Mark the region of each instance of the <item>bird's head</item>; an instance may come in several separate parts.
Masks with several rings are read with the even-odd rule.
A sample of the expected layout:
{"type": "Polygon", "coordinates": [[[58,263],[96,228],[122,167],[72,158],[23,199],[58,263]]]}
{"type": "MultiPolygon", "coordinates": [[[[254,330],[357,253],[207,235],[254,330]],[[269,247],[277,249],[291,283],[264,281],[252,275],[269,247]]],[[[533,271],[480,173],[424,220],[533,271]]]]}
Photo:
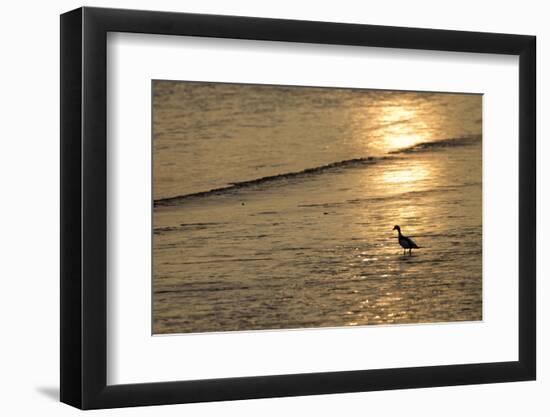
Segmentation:
{"type": "Polygon", "coordinates": [[[398,230],[400,233],[400,226],[399,225],[395,225],[392,230],[398,230]]]}

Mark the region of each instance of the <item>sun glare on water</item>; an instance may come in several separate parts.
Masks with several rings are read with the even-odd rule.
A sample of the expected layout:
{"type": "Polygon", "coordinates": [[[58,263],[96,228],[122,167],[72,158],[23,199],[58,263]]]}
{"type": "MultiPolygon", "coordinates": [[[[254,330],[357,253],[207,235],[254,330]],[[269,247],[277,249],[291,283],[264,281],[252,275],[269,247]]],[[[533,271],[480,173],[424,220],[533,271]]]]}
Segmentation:
{"type": "Polygon", "coordinates": [[[412,164],[399,166],[394,169],[391,169],[384,172],[381,179],[384,183],[393,184],[413,183],[421,181],[427,179],[430,175],[430,168],[425,164],[412,163],[412,164]]]}
{"type": "Polygon", "coordinates": [[[383,139],[384,137],[384,144],[387,150],[394,150],[411,147],[430,138],[427,132],[427,125],[419,116],[416,110],[398,106],[389,106],[381,109],[381,113],[380,120],[384,130],[383,139]]]}

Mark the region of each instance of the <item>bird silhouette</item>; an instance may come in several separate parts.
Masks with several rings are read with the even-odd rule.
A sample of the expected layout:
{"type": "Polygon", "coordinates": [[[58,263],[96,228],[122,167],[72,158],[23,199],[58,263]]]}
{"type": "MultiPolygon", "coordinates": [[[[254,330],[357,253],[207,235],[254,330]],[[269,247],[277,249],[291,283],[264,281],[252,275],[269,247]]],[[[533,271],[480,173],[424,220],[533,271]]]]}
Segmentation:
{"type": "Polygon", "coordinates": [[[419,248],[415,242],[410,238],[403,235],[402,235],[400,226],[399,225],[395,225],[393,229],[398,231],[398,241],[400,245],[404,250],[404,256],[408,248],[409,252],[409,256],[411,256],[413,252],[411,252],[413,248],[419,248]]]}

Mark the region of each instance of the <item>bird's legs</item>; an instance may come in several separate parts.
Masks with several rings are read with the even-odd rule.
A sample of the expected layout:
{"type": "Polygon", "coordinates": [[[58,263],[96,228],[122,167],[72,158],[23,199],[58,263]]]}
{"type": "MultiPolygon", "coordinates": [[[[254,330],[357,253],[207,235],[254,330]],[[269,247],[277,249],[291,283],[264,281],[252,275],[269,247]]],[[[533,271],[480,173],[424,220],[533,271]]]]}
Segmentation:
{"type": "Polygon", "coordinates": [[[412,254],[412,248],[409,248],[409,256],[413,255],[412,254]]]}
{"type": "Polygon", "coordinates": [[[406,249],[404,249],[403,255],[407,254],[406,253],[406,249]]]}

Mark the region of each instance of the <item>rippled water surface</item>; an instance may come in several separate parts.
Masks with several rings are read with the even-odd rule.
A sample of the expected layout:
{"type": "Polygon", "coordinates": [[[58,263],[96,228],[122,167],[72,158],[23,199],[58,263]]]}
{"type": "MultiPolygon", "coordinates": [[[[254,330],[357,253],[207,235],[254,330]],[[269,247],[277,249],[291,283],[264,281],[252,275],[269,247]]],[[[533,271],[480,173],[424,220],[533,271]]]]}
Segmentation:
{"type": "Polygon", "coordinates": [[[154,152],[153,333],[173,333],[405,323],[417,323],[482,320],[481,95],[394,92],[154,81],[154,152]],[[421,247],[411,255],[404,255],[391,228],[396,224],[421,247]]]}

